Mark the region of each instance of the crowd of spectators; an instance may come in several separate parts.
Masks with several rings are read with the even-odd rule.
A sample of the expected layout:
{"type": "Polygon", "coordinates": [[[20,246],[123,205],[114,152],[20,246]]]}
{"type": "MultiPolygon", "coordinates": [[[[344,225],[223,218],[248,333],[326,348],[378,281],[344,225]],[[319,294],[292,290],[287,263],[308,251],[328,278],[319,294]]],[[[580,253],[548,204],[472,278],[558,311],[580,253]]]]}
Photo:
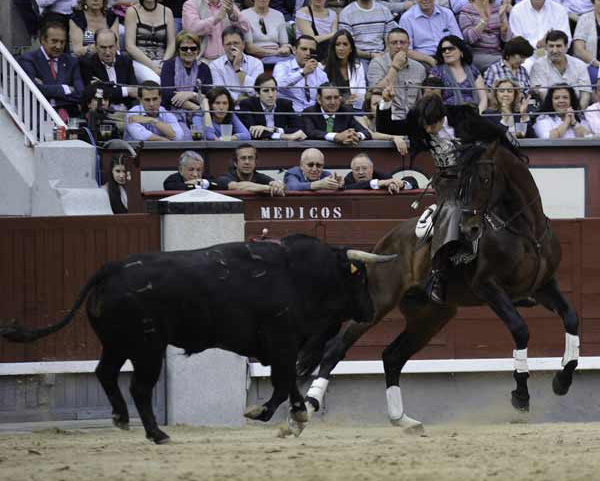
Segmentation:
{"type": "MultiPolygon", "coordinates": [[[[600,0],[353,0],[32,0],[40,9],[39,25],[27,27],[38,34],[41,47],[19,57],[23,68],[65,120],[78,118],[91,132],[137,140],[325,140],[353,147],[368,139],[392,140],[400,153],[407,153],[406,141],[402,137],[378,132],[374,114],[385,90],[392,103],[391,120],[402,120],[421,95],[440,95],[445,105],[473,104],[481,114],[490,116],[517,137],[576,138],[600,135],[596,86],[599,64],[600,0]],[[98,124],[110,124],[110,128],[99,129],[98,124]]],[[[305,166],[319,164],[318,153],[309,149],[296,174],[305,176],[301,184],[320,182],[328,176],[305,166]]]]}

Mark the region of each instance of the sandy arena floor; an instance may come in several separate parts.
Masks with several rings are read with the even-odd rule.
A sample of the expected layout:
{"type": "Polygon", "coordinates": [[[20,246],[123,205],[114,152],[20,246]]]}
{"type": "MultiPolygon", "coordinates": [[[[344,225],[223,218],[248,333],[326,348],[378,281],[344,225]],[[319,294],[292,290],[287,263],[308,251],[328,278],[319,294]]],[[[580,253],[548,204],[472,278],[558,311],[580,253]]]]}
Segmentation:
{"type": "Polygon", "coordinates": [[[553,424],[453,425],[427,427],[425,435],[406,435],[396,428],[389,426],[350,426],[315,422],[298,438],[277,438],[275,427],[250,425],[240,429],[194,428],[183,426],[165,428],[173,440],[169,445],[157,446],[145,440],[142,429],[135,428],[127,432],[109,428],[64,430],[55,428],[24,434],[0,434],[0,480],[70,481],[121,480],[166,481],[219,480],[228,481],[247,480],[266,481],[276,479],[312,481],[329,480],[351,481],[418,480],[444,481],[448,480],[551,481],[600,480],[600,424],[553,424]]]}

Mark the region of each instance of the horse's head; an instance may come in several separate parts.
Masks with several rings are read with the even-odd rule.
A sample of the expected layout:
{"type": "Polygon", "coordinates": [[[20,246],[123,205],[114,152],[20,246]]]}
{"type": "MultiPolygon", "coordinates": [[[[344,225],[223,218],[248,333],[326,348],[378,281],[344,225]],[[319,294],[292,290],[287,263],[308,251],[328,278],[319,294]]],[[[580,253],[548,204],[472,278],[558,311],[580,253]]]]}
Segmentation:
{"type": "Polygon", "coordinates": [[[499,201],[504,189],[504,177],[499,169],[496,160],[499,143],[495,142],[491,144],[477,144],[465,146],[464,150],[461,155],[461,165],[458,175],[458,187],[457,200],[462,207],[461,231],[467,241],[472,241],[480,237],[483,231],[484,216],[499,201]]]}

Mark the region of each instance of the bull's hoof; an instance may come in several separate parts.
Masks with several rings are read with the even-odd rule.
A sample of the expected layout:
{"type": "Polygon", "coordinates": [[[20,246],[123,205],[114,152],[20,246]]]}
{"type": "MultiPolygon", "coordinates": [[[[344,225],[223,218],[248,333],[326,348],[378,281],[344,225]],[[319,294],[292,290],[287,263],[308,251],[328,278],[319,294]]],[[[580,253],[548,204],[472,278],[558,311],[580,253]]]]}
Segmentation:
{"type": "Polygon", "coordinates": [[[160,445],[162,444],[166,444],[170,442],[170,437],[165,433],[159,429],[156,429],[155,431],[151,433],[147,433],[146,437],[150,440],[156,444],[160,445]]]}
{"type": "Polygon", "coordinates": [[[572,379],[573,373],[577,365],[577,361],[570,361],[563,369],[555,374],[552,385],[553,387],[553,392],[557,395],[561,396],[567,394],[572,383],[572,379]]]}
{"type": "Polygon", "coordinates": [[[267,408],[263,405],[254,405],[250,406],[245,410],[244,415],[246,418],[254,420],[267,421],[269,420],[271,416],[268,416],[268,412],[267,408]]]}
{"type": "Polygon", "coordinates": [[[390,419],[391,424],[394,426],[401,427],[405,433],[412,434],[420,434],[424,433],[424,427],[422,423],[410,417],[405,414],[403,414],[401,418],[397,419],[390,419]]]}
{"type": "Polygon", "coordinates": [[[521,393],[514,389],[511,393],[511,403],[514,408],[519,411],[524,412],[529,412],[530,406],[529,401],[530,397],[528,393],[521,393]]]}

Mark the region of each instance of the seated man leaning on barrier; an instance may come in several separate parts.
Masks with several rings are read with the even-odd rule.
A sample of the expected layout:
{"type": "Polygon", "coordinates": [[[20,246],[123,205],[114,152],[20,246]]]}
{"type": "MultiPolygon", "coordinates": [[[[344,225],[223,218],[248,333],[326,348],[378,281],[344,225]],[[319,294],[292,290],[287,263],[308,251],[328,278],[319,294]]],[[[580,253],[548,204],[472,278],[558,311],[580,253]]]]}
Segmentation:
{"type": "Polygon", "coordinates": [[[286,188],[290,191],[319,190],[337,190],[343,188],[344,183],[342,178],[336,174],[333,175],[324,169],[324,156],[322,152],[315,148],[310,148],[303,151],[300,162],[300,166],[289,168],[284,177],[286,188]]]}
{"type": "Polygon", "coordinates": [[[240,111],[238,115],[240,119],[248,129],[253,139],[259,139],[263,140],[270,139],[275,140],[298,141],[306,139],[306,135],[302,130],[302,122],[300,117],[293,109],[292,100],[277,98],[277,82],[273,76],[267,73],[262,73],[256,78],[255,85],[257,96],[242,100],[240,104],[240,111]]]}
{"type": "Polygon", "coordinates": [[[256,171],[257,151],[255,147],[249,144],[242,144],[236,148],[232,167],[228,173],[217,177],[217,188],[220,190],[239,190],[257,193],[267,193],[272,196],[285,196],[285,185],[280,181],[275,180],[269,176],[256,171]]]}
{"type": "Polygon", "coordinates": [[[361,189],[387,189],[390,194],[397,193],[404,189],[408,190],[418,188],[418,184],[415,178],[408,176],[401,179],[395,179],[390,175],[374,170],[374,165],[368,154],[363,152],[354,156],[351,162],[351,170],[344,179],[344,190],[361,189]]]}
{"type": "Polygon", "coordinates": [[[360,141],[372,139],[370,133],[356,119],[351,108],[342,105],[342,98],[338,88],[328,82],[319,86],[317,96],[317,105],[309,107],[304,110],[304,130],[309,139],[330,141],[345,145],[357,145],[360,141]]]}
{"type": "Polygon", "coordinates": [[[191,150],[187,150],[180,155],[178,172],[169,175],[163,182],[163,189],[168,190],[215,189],[217,186],[216,182],[204,177],[204,169],[205,165],[204,160],[201,155],[196,152],[191,150]]]}
{"type": "Polygon", "coordinates": [[[156,82],[148,80],[143,82],[138,90],[138,97],[141,103],[133,107],[129,110],[126,118],[126,123],[124,140],[151,141],[160,141],[183,140],[184,136],[184,131],[179,124],[176,116],[161,106],[161,98],[160,87],[156,82]]]}

